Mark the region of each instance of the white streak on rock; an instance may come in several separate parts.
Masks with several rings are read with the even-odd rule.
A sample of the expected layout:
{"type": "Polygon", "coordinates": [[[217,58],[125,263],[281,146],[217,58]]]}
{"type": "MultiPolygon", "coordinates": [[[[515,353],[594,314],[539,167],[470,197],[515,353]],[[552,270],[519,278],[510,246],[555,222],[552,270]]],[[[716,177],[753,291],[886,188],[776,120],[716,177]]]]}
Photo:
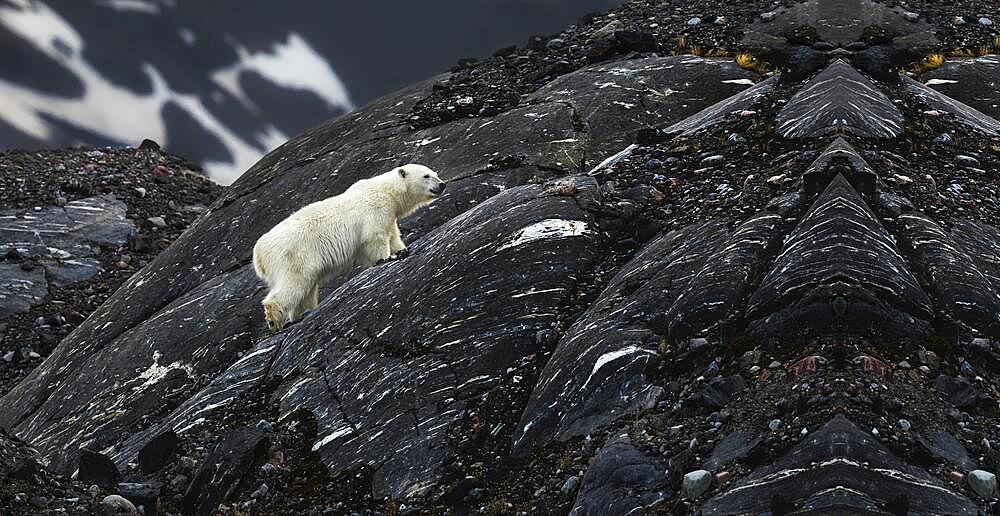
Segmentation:
{"type": "Polygon", "coordinates": [[[512,240],[500,247],[498,251],[526,244],[532,242],[545,239],[574,237],[584,235],[591,232],[587,223],[583,221],[556,219],[546,219],[530,225],[521,229],[512,240]]]}

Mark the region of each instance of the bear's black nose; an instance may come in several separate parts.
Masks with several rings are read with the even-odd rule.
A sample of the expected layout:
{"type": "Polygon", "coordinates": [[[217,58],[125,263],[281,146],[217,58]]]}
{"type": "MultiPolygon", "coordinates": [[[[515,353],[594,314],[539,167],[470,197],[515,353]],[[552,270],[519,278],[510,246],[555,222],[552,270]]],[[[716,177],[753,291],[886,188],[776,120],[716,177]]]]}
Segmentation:
{"type": "Polygon", "coordinates": [[[431,192],[437,195],[441,194],[445,189],[447,184],[442,182],[435,187],[431,189],[431,192]]]}

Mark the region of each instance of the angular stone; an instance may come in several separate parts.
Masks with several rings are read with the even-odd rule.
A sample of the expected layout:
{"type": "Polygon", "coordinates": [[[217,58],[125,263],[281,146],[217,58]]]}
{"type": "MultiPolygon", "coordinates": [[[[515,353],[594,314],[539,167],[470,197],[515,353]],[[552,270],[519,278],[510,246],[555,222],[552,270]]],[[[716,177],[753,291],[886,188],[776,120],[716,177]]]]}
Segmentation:
{"type": "Polygon", "coordinates": [[[903,115],[885,94],[875,87],[870,80],[842,60],[837,60],[803,86],[781,110],[776,117],[778,133],[787,138],[802,138],[817,137],[835,133],[871,138],[892,138],[902,133],[903,115]]]}
{"type": "Polygon", "coordinates": [[[935,381],[934,387],[954,406],[961,409],[967,409],[987,414],[993,414],[998,410],[997,401],[982,392],[971,382],[965,378],[940,375],[935,381]]]}
{"type": "Polygon", "coordinates": [[[140,469],[143,473],[149,475],[163,468],[173,457],[177,447],[178,441],[178,437],[176,433],[172,431],[166,431],[149,441],[138,453],[138,461],[140,469]]]}
{"type": "Polygon", "coordinates": [[[104,489],[111,490],[117,486],[120,477],[120,473],[112,460],[105,455],[85,449],[81,449],[79,455],[79,464],[77,474],[77,479],[82,482],[89,484],[96,484],[104,489]]]}
{"type": "Polygon", "coordinates": [[[706,131],[723,122],[731,113],[750,109],[763,100],[777,83],[777,77],[771,77],[750,87],[735,95],[712,105],[664,129],[663,134],[678,134],[684,136],[692,135],[699,132],[706,131]]]}
{"type": "Polygon", "coordinates": [[[705,463],[704,468],[710,471],[719,471],[721,468],[734,461],[738,461],[747,457],[754,453],[760,445],[762,441],[762,436],[754,436],[747,432],[732,432],[716,445],[708,459],[705,463]]]}
{"type": "Polygon", "coordinates": [[[156,482],[150,483],[122,482],[118,484],[118,494],[125,498],[137,506],[142,506],[146,513],[154,511],[158,504],[160,495],[162,490],[162,485],[156,482]]]}
{"type": "Polygon", "coordinates": [[[968,455],[968,453],[962,444],[957,439],[947,432],[941,431],[932,431],[924,435],[920,434],[916,434],[915,438],[920,452],[926,454],[927,458],[934,460],[941,460],[949,462],[957,466],[965,471],[976,469],[976,464],[968,455]]]}

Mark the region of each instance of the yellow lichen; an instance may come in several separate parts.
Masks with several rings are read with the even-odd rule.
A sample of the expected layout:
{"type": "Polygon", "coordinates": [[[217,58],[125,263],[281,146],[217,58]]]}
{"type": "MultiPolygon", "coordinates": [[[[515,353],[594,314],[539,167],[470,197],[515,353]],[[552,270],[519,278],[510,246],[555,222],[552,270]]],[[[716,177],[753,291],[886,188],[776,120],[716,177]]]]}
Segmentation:
{"type": "Polygon", "coordinates": [[[944,63],[945,59],[944,55],[940,53],[934,53],[927,56],[919,62],[913,65],[912,70],[914,73],[919,74],[938,68],[944,63]]]}
{"type": "Polygon", "coordinates": [[[737,65],[741,68],[756,72],[761,75],[763,75],[767,72],[767,68],[766,64],[756,58],[751,54],[747,52],[741,52],[736,54],[735,61],[737,65]]]}

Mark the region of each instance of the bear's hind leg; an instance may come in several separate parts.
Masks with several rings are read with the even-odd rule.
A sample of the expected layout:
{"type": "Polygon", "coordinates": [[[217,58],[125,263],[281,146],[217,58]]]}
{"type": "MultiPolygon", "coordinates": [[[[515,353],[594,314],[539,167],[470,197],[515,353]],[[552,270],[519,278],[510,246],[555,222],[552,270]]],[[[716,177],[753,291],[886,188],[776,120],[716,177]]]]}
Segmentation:
{"type": "Polygon", "coordinates": [[[301,307],[310,295],[313,283],[302,277],[293,276],[282,278],[263,300],[265,316],[269,329],[273,332],[281,331],[286,322],[292,322],[298,319],[302,311],[301,307]]]}
{"type": "Polygon", "coordinates": [[[312,289],[308,295],[302,300],[298,308],[299,315],[301,315],[308,311],[314,309],[318,304],[318,284],[312,287],[312,289]]]}

